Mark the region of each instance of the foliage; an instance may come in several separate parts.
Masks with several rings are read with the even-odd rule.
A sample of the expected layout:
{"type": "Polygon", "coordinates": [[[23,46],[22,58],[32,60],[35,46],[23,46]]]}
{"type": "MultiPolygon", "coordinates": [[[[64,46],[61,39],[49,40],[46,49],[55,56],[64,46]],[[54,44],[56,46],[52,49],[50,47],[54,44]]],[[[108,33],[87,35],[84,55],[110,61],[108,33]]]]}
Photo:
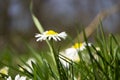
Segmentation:
{"type": "MultiPolygon", "coordinates": [[[[56,47],[58,42],[54,42],[53,40],[49,41],[46,40],[47,43],[49,47],[49,49],[48,51],[44,50],[46,51],[37,50],[32,47],[28,44],[25,44],[29,53],[29,56],[35,59],[35,62],[33,61],[30,62],[30,64],[26,63],[26,57],[27,57],[28,60],[28,56],[24,56],[14,58],[17,57],[9,54],[13,52],[11,50],[7,48],[2,52],[0,60],[1,65],[0,66],[2,67],[4,66],[2,65],[7,66],[10,68],[9,73],[8,75],[6,74],[2,74],[1,72],[1,78],[5,79],[4,78],[4,75],[8,77],[9,76],[12,76],[13,79],[16,74],[20,74],[27,77],[27,79],[38,80],[118,80],[120,79],[119,74],[120,76],[120,46],[118,37],[117,37],[112,34],[108,35],[110,36],[106,38],[105,34],[102,28],[102,23],[100,23],[100,30],[96,37],[95,36],[95,41],[94,45],[92,42],[91,46],[88,46],[88,41],[85,34],[84,30],[83,29],[84,36],[84,40],[86,44],[85,48],[87,49],[80,51],[78,51],[78,53],[80,60],[79,62],[73,61],[73,60],[68,58],[65,56],[60,54],[61,50],[61,48],[59,48],[64,46],[62,46],[56,47]],[[65,67],[61,61],[61,59],[68,63],[69,65],[69,67],[65,67]],[[29,71],[28,68],[31,70],[33,71],[29,71]],[[15,64],[17,63],[18,65],[15,64]],[[20,60],[20,64],[19,62],[20,60]]],[[[42,27],[35,16],[33,16],[33,19],[37,27],[41,34],[43,32],[43,28],[42,27]]]]}

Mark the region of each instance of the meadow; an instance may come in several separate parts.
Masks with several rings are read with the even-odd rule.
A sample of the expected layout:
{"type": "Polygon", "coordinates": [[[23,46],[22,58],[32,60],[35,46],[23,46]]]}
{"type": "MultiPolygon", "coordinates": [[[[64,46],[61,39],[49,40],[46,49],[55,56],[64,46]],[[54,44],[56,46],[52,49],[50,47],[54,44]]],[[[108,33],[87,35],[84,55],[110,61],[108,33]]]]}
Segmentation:
{"type": "Polygon", "coordinates": [[[30,44],[25,41],[21,39],[22,42],[25,47],[25,53],[17,54],[16,55],[17,51],[12,47],[9,44],[1,50],[0,57],[0,80],[120,80],[120,45],[119,40],[120,42],[120,36],[110,33],[111,34],[106,34],[103,29],[104,25],[103,27],[102,20],[98,18],[100,17],[105,18],[103,17],[109,13],[111,9],[105,12],[104,11],[104,15],[98,15],[97,19],[98,19],[97,22],[94,22],[96,27],[94,34],[94,38],[92,42],[88,38],[90,33],[88,34],[90,28],[85,29],[83,25],[79,26],[82,30],[82,31],[77,30],[75,31],[78,35],[79,36],[75,39],[70,36],[72,35],[66,34],[68,33],[64,31],[62,32],[57,32],[52,29],[50,30],[45,30],[38,20],[32,12],[32,18],[35,25],[38,30],[38,34],[37,32],[34,37],[32,38],[36,40],[36,44],[38,44],[44,42],[45,44],[44,48],[37,48],[37,49],[30,44]],[[83,33],[80,35],[78,34],[83,33]]]}
{"type": "MultiPolygon", "coordinates": [[[[41,43],[42,41],[46,42],[46,49],[42,50],[38,49],[36,49],[30,45],[26,42],[22,44],[26,46],[27,52],[30,54],[26,54],[19,56],[20,55],[14,56],[16,55],[12,54],[16,52],[10,47],[6,47],[2,52],[0,58],[1,56],[0,65],[1,66],[0,73],[0,79],[5,80],[13,80],[11,79],[20,80],[119,80],[120,78],[120,47],[119,40],[120,40],[119,36],[113,35],[114,34],[109,34],[107,38],[104,32],[103,27],[101,20],[100,22],[98,31],[96,31],[96,34],[94,38],[94,43],[90,42],[89,41],[86,36],[86,34],[84,29],[83,27],[82,33],[83,31],[84,41],[80,42],[78,37],[76,44],[74,42],[70,35],[69,35],[65,32],[58,33],[53,30],[44,31],[43,27],[40,24],[37,18],[33,15],[33,19],[35,23],[37,28],[40,33],[36,34],[34,38],[36,39],[36,43],[41,43]],[[57,44],[62,41],[68,42],[67,41],[72,44],[67,48],[63,46],[57,44]]],[[[67,46],[69,44],[63,43],[67,46]]]]}

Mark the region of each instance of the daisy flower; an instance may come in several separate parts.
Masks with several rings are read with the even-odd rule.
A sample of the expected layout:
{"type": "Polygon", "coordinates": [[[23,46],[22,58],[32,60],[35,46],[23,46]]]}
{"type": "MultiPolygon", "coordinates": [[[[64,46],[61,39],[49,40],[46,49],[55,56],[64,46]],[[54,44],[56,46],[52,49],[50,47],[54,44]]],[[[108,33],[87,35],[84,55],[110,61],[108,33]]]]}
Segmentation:
{"type": "MultiPolygon", "coordinates": [[[[61,62],[65,67],[69,67],[69,63],[68,62],[70,62],[68,59],[69,59],[75,62],[79,62],[80,61],[79,55],[78,55],[78,51],[83,51],[84,49],[87,49],[85,47],[87,45],[85,42],[84,43],[76,43],[72,47],[66,49],[67,49],[59,53],[61,54],[60,57],[61,57],[60,60],[61,62]],[[62,57],[65,56],[66,58],[62,57]],[[68,62],[64,61],[67,60],[68,62]],[[63,56],[61,56],[62,54],[63,56]],[[63,58],[62,60],[61,58],[63,58]],[[67,57],[68,59],[66,59],[67,57]],[[65,59],[65,60],[64,59],[65,59]]],[[[91,43],[88,43],[88,46],[91,46],[91,43]]]]}
{"type": "Polygon", "coordinates": [[[15,76],[15,80],[26,80],[26,77],[24,76],[20,76],[19,74],[15,76]]]}
{"type": "Polygon", "coordinates": [[[80,61],[80,59],[78,54],[78,51],[75,48],[68,48],[68,49],[66,49],[65,51],[62,52],[60,52],[61,55],[59,55],[61,58],[60,58],[61,63],[66,67],[69,68],[69,63],[68,62],[71,62],[69,60],[75,61],[75,62],[79,62],[80,61]],[[63,55],[63,56],[60,56],[63,55]],[[64,59],[66,59],[64,60],[64,59]],[[64,57],[63,56],[64,56],[64,57]],[[66,58],[65,57],[66,57],[66,58]],[[66,60],[66,61],[65,61],[66,60]],[[68,62],[67,62],[68,61],[68,62]]]}
{"type": "MultiPolygon", "coordinates": [[[[21,76],[18,74],[16,75],[14,80],[26,80],[26,76],[21,76]]],[[[7,79],[6,77],[6,80],[12,80],[11,76],[10,75],[7,79]]]]}
{"type": "Polygon", "coordinates": [[[11,76],[7,77],[9,78],[4,78],[7,80],[12,80],[11,76]]]}
{"type": "Polygon", "coordinates": [[[0,73],[7,75],[8,75],[8,72],[9,68],[8,67],[4,67],[0,69],[0,73]]]}
{"type": "Polygon", "coordinates": [[[37,34],[34,36],[38,39],[35,41],[40,41],[48,39],[49,40],[53,39],[53,40],[57,41],[61,41],[61,39],[65,39],[67,36],[68,35],[64,32],[58,33],[52,30],[47,30],[49,31],[46,31],[41,34],[37,34]]]}
{"type": "Polygon", "coordinates": [[[60,58],[61,63],[66,67],[69,68],[69,63],[68,62],[70,62],[69,60],[75,61],[75,62],[79,62],[81,60],[79,59],[78,51],[75,48],[72,48],[72,47],[65,50],[64,51],[60,52],[61,55],[59,55],[61,58],[60,58]],[[63,56],[60,56],[63,55],[63,56]],[[67,57],[65,58],[65,57],[67,57]],[[64,57],[63,57],[64,56],[64,57]]]}

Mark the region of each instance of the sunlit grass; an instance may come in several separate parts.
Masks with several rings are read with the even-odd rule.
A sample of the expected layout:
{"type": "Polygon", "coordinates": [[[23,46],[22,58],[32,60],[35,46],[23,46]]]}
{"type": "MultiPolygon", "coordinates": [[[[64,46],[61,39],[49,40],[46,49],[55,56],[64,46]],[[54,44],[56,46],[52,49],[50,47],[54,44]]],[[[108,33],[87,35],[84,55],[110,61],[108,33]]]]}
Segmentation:
{"type": "MultiPolygon", "coordinates": [[[[69,58],[67,58],[67,56],[60,54],[62,46],[55,45],[60,42],[53,41],[49,41],[51,48],[52,52],[49,50],[38,50],[33,47],[31,47],[28,43],[23,45],[26,45],[26,48],[29,54],[25,54],[19,55],[20,54],[15,54],[13,49],[9,47],[7,47],[1,52],[0,57],[1,68],[5,66],[9,67],[8,74],[3,74],[1,71],[1,79],[5,80],[4,79],[10,76],[14,79],[17,74],[21,74],[19,75],[24,76],[28,79],[37,80],[96,80],[118,80],[120,79],[119,74],[120,76],[120,62],[119,64],[120,58],[120,53],[119,36],[114,36],[113,34],[109,34],[108,38],[107,36],[106,38],[105,36],[102,28],[100,32],[95,38],[95,44],[91,43],[91,46],[88,46],[88,41],[84,32],[84,36],[86,45],[84,50],[78,50],[78,54],[80,59],[80,61],[77,61],[77,62],[69,58]],[[35,64],[32,60],[31,62],[31,66],[25,62],[30,58],[36,59],[35,60],[35,64]],[[68,65],[68,67],[65,66],[61,61],[61,59],[67,63],[68,65]],[[31,71],[30,73],[23,65],[26,65],[31,71]]],[[[62,51],[66,50],[67,49],[62,49],[62,51]]]]}
{"type": "MultiPolygon", "coordinates": [[[[23,80],[20,78],[24,78],[24,80],[50,80],[118,80],[120,79],[119,74],[120,76],[120,46],[119,42],[120,40],[119,36],[114,36],[113,34],[109,34],[109,36],[105,36],[104,30],[102,29],[103,27],[102,23],[100,21],[100,29],[99,33],[96,34],[95,38],[94,43],[90,43],[90,46],[84,30],[83,28],[84,40],[84,42],[79,42],[79,38],[77,44],[73,43],[72,41],[70,42],[74,44],[73,45],[68,47],[69,48],[64,48],[64,46],[60,45],[58,45],[60,41],[65,40],[66,35],[59,36],[58,33],[53,34],[53,32],[52,30],[52,34],[48,35],[46,34],[41,36],[43,38],[39,43],[44,40],[45,40],[48,45],[44,46],[49,48],[46,50],[45,48],[44,50],[40,49],[36,49],[29,44],[28,43],[24,43],[22,44],[26,46],[26,52],[30,54],[16,54],[16,52],[11,46],[7,47],[3,50],[2,51],[0,55],[0,80],[2,79],[5,80],[10,80],[10,78],[14,79],[15,78],[18,76],[17,74],[21,75],[19,76],[19,80],[23,80]],[[9,70],[4,69],[5,66],[9,68],[9,70]],[[8,74],[4,74],[7,70],[8,74]],[[73,59],[75,57],[78,59],[73,59]],[[65,39],[62,39],[60,38],[64,38],[65,39]],[[84,49],[82,48],[83,46],[84,48],[84,49]],[[85,45],[82,44],[84,43],[85,45]]],[[[41,35],[44,31],[43,28],[40,24],[37,18],[33,15],[33,20],[41,35]]],[[[66,40],[70,41],[69,38],[66,38],[66,40]]],[[[65,43],[67,47],[67,45],[65,42],[64,45],[65,43]]],[[[70,35],[67,36],[70,37],[70,35]]]]}

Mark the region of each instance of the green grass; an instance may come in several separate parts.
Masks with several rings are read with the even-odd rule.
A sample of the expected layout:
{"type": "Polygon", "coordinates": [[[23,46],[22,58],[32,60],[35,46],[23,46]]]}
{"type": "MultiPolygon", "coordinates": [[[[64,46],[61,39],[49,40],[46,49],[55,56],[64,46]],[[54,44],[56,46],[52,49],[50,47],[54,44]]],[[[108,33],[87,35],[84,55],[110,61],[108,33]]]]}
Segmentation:
{"type": "MultiPolygon", "coordinates": [[[[92,46],[90,48],[87,44],[86,49],[87,50],[81,51],[79,52],[80,62],[75,62],[71,60],[69,60],[69,64],[70,64],[69,68],[65,68],[62,64],[59,59],[59,53],[60,51],[59,46],[57,49],[56,47],[53,43],[51,46],[52,52],[48,50],[48,51],[43,50],[43,51],[35,49],[28,44],[25,44],[29,54],[25,55],[21,55],[20,57],[14,56],[11,54],[13,53],[12,49],[8,48],[6,48],[1,52],[1,56],[0,60],[1,64],[0,66],[2,67],[4,66],[2,65],[7,66],[10,68],[9,75],[14,77],[16,74],[20,74],[28,77],[34,80],[118,80],[120,79],[119,74],[120,76],[120,48],[119,41],[118,37],[117,37],[112,34],[109,35],[109,37],[105,37],[105,36],[102,29],[101,32],[101,33],[97,35],[95,40],[95,44],[92,44],[92,46]],[[36,60],[36,63],[32,63],[33,69],[33,73],[28,72],[27,70],[23,68],[24,69],[24,72],[20,71],[19,68],[20,67],[21,67],[21,69],[23,64],[28,66],[28,67],[30,66],[26,64],[26,61],[30,56],[36,60]],[[101,50],[97,50],[96,47],[99,47],[100,49],[101,50]],[[93,56],[97,55],[97,59],[93,56]],[[55,63],[54,61],[55,58],[55,63]],[[84,58],[83,56],[84,54],[84,58]],[[17,61],[14,61],[15,60],[17,61]],[[11,71],[13,72],[10,72],[11,71]]],[[[88,41],[84,33],[85,42],[88,43],[88,41]]]]}
{"type": "MultiPolygon", "coordinates": [[[[23,55],[16,54],[16,51],[11,47],[7,47],[1,51],[0,58],[0,67],[7,66],[10,68],[8,75],[5,75],[6,76],[10,76],[13,78],[18,74],[22,75],[27,77],[27,79],[38,80],[120,80],[120,42],[119,44],[120,39],[119,36],[116,36],[110,33],[108,37],[106,37],[104,32],[102,23],[100,21],[100,30],[95,37],[95,43],[90,46],[88,46],[88,40],[86,37],[84,30],[83,29],[84,36],[84,40],[87,45],[86,44],[86,49],[82,51],[78,51],[78,56],[79,54],[80,61],[78,62],[73,61],[62,55],[61,54],[62,57],[58,56],[60,55],[61,47],[62,47],[62,51],[64,49],[63,46],[58,46],[58,45],[56,44],[60,42],[48,41],[45,42],[48,44],[49,50],[40,50],[36,49],[27,43],[24,43],[25,47],[26,45],[26,50],[28,54],[21,54],[23,55]],[[27,59],[29,59],[30,58],[34,58],[36,62],[32,62],[31,61],[32,67],[26,63],[27,59]],[[67,62],[69,63],[69,68],[67,68],[61,63],[60,59],[62,59],[67,62]],[[25,65],[32,70],[32,73],[27,70],[27,69],[22,66],[25,65]],[[96,47],[99,47],[100,50],[97,50],[96,47]],[[23,70],[22,72],[19,68],[22,68],[23,70]]],[[[41,34],[43,32],[43,28],[42,27],[35,16],[33,16],[33,19],[37,27],[41,34]]],[[[4,75],[5,74],[1,74],[0,78],[4,80],[4,75]]]]}

